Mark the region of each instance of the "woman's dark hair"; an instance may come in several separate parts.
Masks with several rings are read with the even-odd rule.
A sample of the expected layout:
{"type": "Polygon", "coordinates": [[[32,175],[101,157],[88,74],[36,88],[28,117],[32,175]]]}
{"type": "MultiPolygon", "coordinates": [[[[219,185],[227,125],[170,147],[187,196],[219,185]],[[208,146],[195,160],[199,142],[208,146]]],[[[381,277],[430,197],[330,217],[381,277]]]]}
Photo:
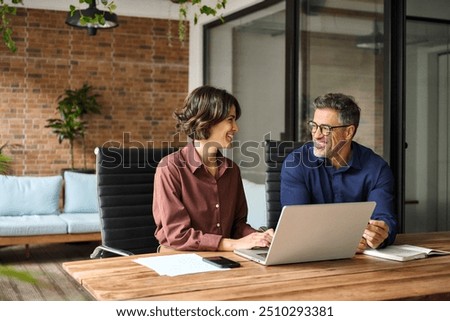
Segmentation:
{"type": "Polygon", "coordinates": [[[353,97],[340,93],[329,93],[318,97],[314,100],[313,105],[314,109],[330,108],[337,111],[339,115],[341,123],[344,125],[348,125],[352,124],[357,128],[359,124],[360,118],[360,107],[356,103],[353,97]]]}
{"type": "Polygon", "coordinates": [[[210,128],[216,124],[224,120],[229,114],[232,106],[234,106],[236,111],[236,120],[241,116],[241,108],[236,98],[225,90],[205,85],[195,89],[186,97],[182,109],[173,113],[177,121],[176,127],[178,131],[183,133],[194,139],[208,139],[210,135],[210,128]]]}

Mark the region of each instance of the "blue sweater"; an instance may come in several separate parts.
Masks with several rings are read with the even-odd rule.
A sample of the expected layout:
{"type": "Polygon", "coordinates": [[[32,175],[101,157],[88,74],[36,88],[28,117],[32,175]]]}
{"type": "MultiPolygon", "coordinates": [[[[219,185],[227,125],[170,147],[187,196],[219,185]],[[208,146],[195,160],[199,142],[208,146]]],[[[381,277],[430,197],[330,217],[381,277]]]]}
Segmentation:
{"type": "Polygon", "coordinates": [[[309,142],[289,154],[283,163],[281,174],[281,186],[280,191],[281,205],[311,204],[351,202],[373,201],[377,204],[371,218],[375,220],[382,220],[389,225],[389,237],[381,246],[389,245],[394,242],[397,232],[397,219],[393,212],[393,194],[394,178],[388,163],[370,149],[352,141],[352,156],[348,165],[335,170],[328,159],[315,157],[313,151],[313,143],[309,142]]]}

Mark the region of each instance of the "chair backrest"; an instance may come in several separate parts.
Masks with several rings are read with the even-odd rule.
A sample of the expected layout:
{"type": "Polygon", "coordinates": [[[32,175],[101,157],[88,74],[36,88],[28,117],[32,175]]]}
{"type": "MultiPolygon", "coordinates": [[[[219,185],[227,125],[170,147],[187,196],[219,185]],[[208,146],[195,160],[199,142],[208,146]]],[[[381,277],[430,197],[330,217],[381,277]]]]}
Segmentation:
{"type": "Polygon", "coordinates": [[[267,216],[267,228],[275,228],[278,222],[281,213],[280,194],[280,179],[282,164],[286,156],[295,149],[298,148],[304,144],[303,142],[283,141],[265,140],[265,152],[266,174],[265,180],[267,216]]]}
{"type": "Polygon", "coordinates": [[[101,223],[102,245],[131,252],[137,254],[156,252],[159,243],[154,236],[156,226],[153,218],[152,209],[154,175],[159,161],[165,156],[175,151],[175,148],[151,149],[101,147],[95,149],[96,157],[97,186],[99,201],[99,208],[101,223]]]}

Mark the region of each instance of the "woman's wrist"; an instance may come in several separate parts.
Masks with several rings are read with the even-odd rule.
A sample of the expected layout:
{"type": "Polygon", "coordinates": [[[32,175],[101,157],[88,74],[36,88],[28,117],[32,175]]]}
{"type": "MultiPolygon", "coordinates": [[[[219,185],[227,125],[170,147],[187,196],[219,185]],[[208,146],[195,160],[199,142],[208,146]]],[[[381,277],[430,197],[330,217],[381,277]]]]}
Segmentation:
{"type": "Polygon", "coordinates": [[[232,251],[236,248],[235,247],[236,240],[231,239],[227,238],[222,238],[219,244],[218,250],[221,251],[232,251]]]}

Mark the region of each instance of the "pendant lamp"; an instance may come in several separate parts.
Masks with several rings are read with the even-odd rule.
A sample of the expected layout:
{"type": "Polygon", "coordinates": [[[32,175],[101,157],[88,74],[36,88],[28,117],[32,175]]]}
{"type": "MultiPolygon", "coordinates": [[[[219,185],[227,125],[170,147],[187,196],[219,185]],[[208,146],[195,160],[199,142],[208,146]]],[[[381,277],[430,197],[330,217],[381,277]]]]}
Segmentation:
{"type": "Polygon", "coordinates": [[[66,22],[69,25],[79,28],[86,28],[90,36],[96,35],[98,29],[104,29],[113,28],[118,26],[118,22],[117,15],[107,11],[99,10],[96,5],[96,1],[94,0],[87,9],[82,9],[80,14],[80,10],[74,11],[73,15],[69,12],[66,22]],[[95,24],[82,22],[82,17],[94,18],[97,15],[101,15],[104,19],[104,24],[96,23],[95,24]]]}
{"type": "Polygon", "coordinates": [[[384,36],[379,30],[377,23],[377,21],[374,21],[374,28],[372,33],[368,35],[358,37],[357,40],[356,46],[359,48],[377,50],[375,51],[382,49],[384,44],[384,36]]]}

